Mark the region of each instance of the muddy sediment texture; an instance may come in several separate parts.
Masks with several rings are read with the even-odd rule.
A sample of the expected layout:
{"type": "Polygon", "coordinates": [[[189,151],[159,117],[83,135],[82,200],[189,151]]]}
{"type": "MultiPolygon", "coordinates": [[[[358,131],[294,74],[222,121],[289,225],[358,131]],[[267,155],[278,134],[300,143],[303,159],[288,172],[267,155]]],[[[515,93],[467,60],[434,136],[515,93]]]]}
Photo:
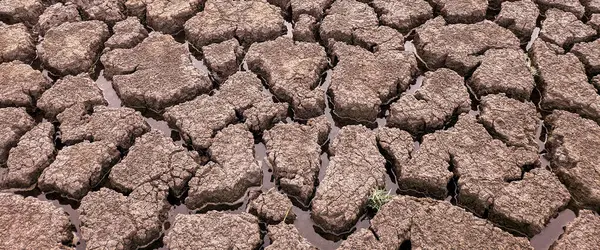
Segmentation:
{"type": "Polygon", "coordinates": [[[9,25],[0,22],[0,63],[16,60],[29,63],[35,58],[36,54],[34,40],[27,27],[21,23],[9,25]]]}
{"type": "Polygon", "coordinates": [[[185,24],[185,30],[186,38],[198,48],[212,43],[221,42],[232,38],[236,38],[243,44],[251,44],[255,42],[260,42],[276,38],[285,30],[284,20],[280,13],[280,9],[264,1],[255,0],[247,1],[221,0],[207,0],[204,6],[204,10],[188,20],[185,24]]]}
{"type": "Polygon", "coordinates": [[[86,107],[90,108],[94,106],[103,105],[108,105],[107,101],[103,97],[102,91],[90,77],[86,74],[82,74],[77,76],[67,76],[55,82],[50,89],[44,92],[37,102],[37,107],[43,111],[46,117],[50,119],[61,113],[71,106],[78,104],[82,104],[86,107]]]}
{"type": "Polygon", "coordinates": [[[42,201],[32,197],[25,198],[19,195],[4,193],[0,193],[0,221],[4,228],[4,232],[0,236],[0,248],[9,249],[67,249],[67,246],[73,238],[72,227],[68,216],[63,209],[55,207],[53,204],[47,201],[42,201]]]}
{"type": "Polygon", "coordinates": [[[307,119],[324,114],[325,102],[325,93],[316,88],[319,82],[321,73],[323,73],[328,64],[326,56],[325,49],[316,43],[296,42],[288,38],[280,37],[275,40],[261,43],[256,43],[250,46],[245,59],[250,69],[264,78],[270,90],[280,100],[285,101],[291,104],[294,112],[294,117],[300,119],[307,119]]]}
{"type": "Polygon", "coordinates": [[[354,249],[358,246],[368,246],[373,249],[398,249],[404,241],[410,241],[412,248],[430,248],[475,249],[504,248],[531,249],[529,243],[526,238],[515,237],[490,223],[474,216],[468,212],[445,201],[438,201],[427,198],[417,198],[406,196],[396,196],[390,202],[383,206],[371,222],[371,229],[376,237],[370,237],[365,229],[355,236],[363,238],[355,239],[353,234],[348,240],[341,245],[346,249],[354,249]],[[432,235],[428,232],[437,232],[432,235]],[[456,224],[457,220],[461,223],[456,224]]]}
{"type": "Polygon", "coordinates": [[[247,212],[253,214],[265,222],[272,224],[276,224],[281,222],[292,223],[296,217],[295,213],[291,211],[293,204],[286,195],[276,190],[278,189],[274,187],[264,192],[259,194],[255,197],[250,199],[247,208],[247,212]]]}
{"type": "Polygon", "coordinates": [[[581,210],[577,218],[566,226],[565,232],[551,248],[557,250],[578,248],[579,249],[593,249],[600,245],[600,240],[593,233],[600,231],[600,217],[591,210],[581,210]]]}
{"type": "Polygon", "coordinates": [[[576,56],[570,53],[563,54],[562,50],[548,43],[539,40],[534,43],[530,53],[533,63],[536,68],[540,78],[542,87],[542,96],[541,107],[546,110],[560,109],[574,112],[600,122],[600,97],[593,85],[589,84],[584,65],[580,62],[576,56]]]}
{"type": "Polygon", "coordinates": [[[184,215],[177,215],[173,226],[164,239],[165,245],[170,249],[175,250],[192,248],[195,249],[201,248],[216,249],[254,249],[259,247],[261,242],[261,235],[257,217],[247,213],[235,214],[231,214],[224,212],[210,211],[204,214],[184,215]]]}
{"type": "Polygon", "coordinates": [[[16,146],[11,149],[6,163],[6,168],[0,168],[0,189],[14,188],[19,189],[25,189],[29,188],[36,183],[37,179],[44,169],[49,166],[54,159],[55,150],[54,141],[54,136],[55,130],[53,125],[47,121],[39,124],[23,135],[16,146]]]}
{"type": "Polygon", "coordinates": [[[339,61],[334,68],[329,89],[332,96],[334,106],[333,109],[335,114],[340,117],[369,123],[374,122],[381,109],[381,105],[386,103],[410,86],[412,77],[416,75],[418,71],[416,59],[412,53],[394,50],[380,51],[373,53],[359,47],[348,45],[341,42],[335,44],[333,48],[333,54],[339,61]]]}
{"type": "Polygon", "coordinates": [[[40,44],[38,50],[38,54],[42,60],[44,67],[56,74],[61,75],[65,75],[69,74],[74,75],[88,71],[94,64],[100,52],[102,46],[109,36],[108,26],[104,23],[100,21],[82,21],[84,22],[64,23],[57,27],[52,28],[46,32],[44,39],[40,44]]]}
{"type": "Polygon", "coordinates": [[[176,42],[172,36],[154,32],[141,43],[130,49],[118,49],[110,51],[102,55],[101,61],[105,68],[105,75],[112,78],[114,88],[125,105],[136,108],[147,108],[159,112],[172,105],[193,99],[197,95],[209,92],[212,87],[212,83],[206,74],[201,72],[192,65],[191,56],[183,44],[176,42]]]}
{"type": "Polygon", "coordinates": [[[47,31],[52,28],[60,25],[66,22],[78,22],[82,20],[76,5],[71,3],[56,3],[52,5],[47,7],[44,11],[42,15],[40,15],[36,25],[34,28],[40,35],[44,36],[47,31]]]}
{"type": "Polygon", "coordinates": [[[13,146],[17,145],[19,138],[32,128],[35,126],[35,122],[29,114],[27,114],[25,108],[1,108],[0,111],[0,155],[0,163],[4,163],[7,159],[9,155],[9,152],[13,146]]]}
{"type": "Polygon", "coordinates": [[[94,187],[99,184],[101,180],[108,171],[110,166],[118,160],[120,155],[115,145],[104,141],[92,142],[85,141],[81,143],[66,147],[59,151],[54,161],[43,171],[38,180],[38,187],[45,192],[56,192],[74,199],[81,199],[94,187]]]}
{"type": "Polygon", "coordinates": [[[308,204],[314,193],[315,185],[321,165],[320,164],[321,146],[327,138],[331,126],[323,115],[309,120],[308,125],[279,123],[269,130],[264,132],[263,137],[267,150],[268,159],[273,171],[273,175],[284,192],[299,199],[303,204],[308,204]]]}
{"type": "Polygon", "coordinates": [[[481,64],[473,73],[468,83],[472,90],[479,96],[504,93],[509,97],[521,100],[529,100],[532,92],[536,85],[528,64],[527,56],[523,51],[514,49],[490,49],[485,52],[481,60],[481,64]]]}
{"type": "Polygon", "coordinates": [[[441,16],[428,21],[416,30],[416,36],[414,42],[418,52],[429,68],[434,68],[447,67],[456,71],[462,75],[466,74],[478,65],[480,61],[480,56],[489,49],[499,49],[504,48],[519,49],[519,39],[511,32],[490,21],[484,21],[473,24],[447,24],[441,16]],[[455,46],[445,46],[452,43],[455,46]]]}
{"type": "Polygon", "coordinates": [[[329,165],[312,201],[311,216],[317,225],[329,232],[340,233],[348,231],[358,220],[361,215],[365,212],[368,198],[375,189],[379,189],[385,187],[385,160],[378,150],[375,133],[361,125],[351,125],[343,127],[338,135],[334,140],[329,149],[331,156],[329,165]]]}
{"type": "Polygon", "coordinates": [[[540,34],[540,38],[558,45],[562,47],[575,43],[589,40],[596,35],[596,31],[591,27],[578,20],[574,14],[556,9],[551,9],[545,12],[546,18],[542,23],[542,26],[540,34]]]}
{"type": "Polygon", "coordinates": [[[129,148],[133,143],[135,138],[149,131],[150,127],[139,112],[132,109],[123,107],[119,108],[111,108],[104,106],[94,106],[90,113],[83,104],[77,104],[68,108],[56,117],[60,123],[61,139],[63,143],[70,145],[86,140],[101,141],[109,142],[118,147],[125,148],[129,148]]]}
{"type": "Polygon", "coordinates": [[[551,128],[548,139],[549,156],[556,173],[570,191],[579,206],[595,208],[596,209],[600,208],[600,177],[598,168],[600,159],[594,148],[588,145],[596,145],[600,140],[600,127],[593,121],[583,118],[576,114],[563,111],[555,111],[545,119],[551,128]]]}
{"type": "Polygon", "coordinates": [[[526,38],[530,37],[536,25],[537,19],[540,13],[540,12],[536,4],[531,0],[522,0],[520,1],[502,1],[500,13],[496,17],[495,22],[501,26],[513,31],[519,38],[526,38]]]}
{"type": "Polygon", "coordinates": [[[387,120],[390,127],[397,127],[415,134],[424,131],[428,131],[441,128],[454,116],[470,111],[471,102],[468,91],[461,76],[449,69],[439,69],[435,71],[425,73],[425,79],[419,89],[415,93],[403,94],[398,101],[391,104],[387,120]]]}
{"type": "Polygon", "coordinates": [[[248,188],[261,185],[262,173],[261,168],[254,159],[254,141],[252,133],[242,124],[230,125],[217,133],[208,151],[211,158],[211,162],[199,168],[189,183],[189,187],[188,196],[185,201],[187,206],[192,209],[201,208],[210,204],[234,203],[244,196],[248,188]]]}
{"type": "Polygon", "coordinates": [[[303,237],[300,234],[295,226],[290,224],[286,224],[282,222],[276,225],[269,225],[267,228],[268,232],[267,235],[271,241],[271,245],[267,246],[264,250],[285,250],[289,249],[306,250],[315,250],[319,249],[313,246],[303,237]]]}
{"type": "Polygon", "coordinates": [[[131,192],[146,183],[159,182],[170,188],[177,197],[182,194],[187,183],[199,167],[194,158],[198,157],[197,153],[189,152],[182,146],[175,144],[171,138],[167,137],[160,131],[153,130],[136,139],[135,143],[129,150],[128,154],[117,164],[112,168],[109,176],[109,180],[112,186],[117,190],[127,193],[131,192]]]}
{"type": "Polygon", "coordinates": [[[118,48],[127,49],[134,47],[141,42],[148,36],[148,32],[142,24],[141,24],[139,19],[135,17],[129,17],[122,21],[117,22],[113,27],[113,34],[105,43],[105,48],[114,49],[118,48]]]}
{"type": "Polygon", "coordinates": [[[78,209],[81,221],[81,233],[87,249],[134,249],[147,245],[160,236],[163,223],[167,218],[167,212],[170,206],[167,200],[168,191],[166,186],[158,183],[147,183],[138,187],[130,194],[126,196],[110,189],[104,188],[90,193],[82,199],[81,205],[78,209]]]}
{"type": "Polygon", "coordinates": [[[46,89],[50,88],[51,84],[39,71],[35,70],[29,65],[16,61],[9,62],[0,64],[0,75],[3,75],[0,79],[0,107],[26,107],[31,109],[35,102],[42,94],[46,89]]]}

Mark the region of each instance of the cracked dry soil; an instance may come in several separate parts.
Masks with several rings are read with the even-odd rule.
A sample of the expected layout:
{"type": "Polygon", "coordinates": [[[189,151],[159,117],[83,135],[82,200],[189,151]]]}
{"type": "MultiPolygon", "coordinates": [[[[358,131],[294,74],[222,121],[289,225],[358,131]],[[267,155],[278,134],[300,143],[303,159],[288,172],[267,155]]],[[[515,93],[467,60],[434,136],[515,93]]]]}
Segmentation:
{"type": "Polygon", "coordinates": [[[600,245],[600,46],[600,0],[70,0],[0,0],[0,249],[491,249],[598,249],[600,245]],[[376,211],[367,206],[371,193],[378,189],[389,191],[391,200],[376,211]]]}

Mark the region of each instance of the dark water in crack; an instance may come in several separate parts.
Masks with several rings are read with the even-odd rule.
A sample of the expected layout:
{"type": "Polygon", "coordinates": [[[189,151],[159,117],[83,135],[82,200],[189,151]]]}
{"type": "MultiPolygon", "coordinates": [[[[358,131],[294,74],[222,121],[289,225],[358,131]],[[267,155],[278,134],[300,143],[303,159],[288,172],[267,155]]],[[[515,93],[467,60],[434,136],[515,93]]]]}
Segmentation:
{"type": "Polygon", "coordinates": [[[548,249],[559,237],[564,232],[564,228],[569,222],[573,221],[576,217],[575,213],[572,210],[568,209],[559,213],[557,217],[553,218],[541,232],[533,237],[530,241],[531,245],[537,250],[548,249]]]}

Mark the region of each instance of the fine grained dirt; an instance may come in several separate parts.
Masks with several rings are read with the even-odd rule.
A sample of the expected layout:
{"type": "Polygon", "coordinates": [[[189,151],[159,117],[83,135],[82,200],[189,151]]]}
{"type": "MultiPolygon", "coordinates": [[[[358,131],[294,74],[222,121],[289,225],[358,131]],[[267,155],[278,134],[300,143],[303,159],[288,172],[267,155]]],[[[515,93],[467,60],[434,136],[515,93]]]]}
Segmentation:
{"type": "Polygon", "coordinates": [[[600,1],[590,0],[143,0],[0,0],[0,229],[0,249],[304,249],[597,249],[600,223],[600,1]],[[376,189],[385,190],[391,199],[376,211],[369,200],[376,189]]]}

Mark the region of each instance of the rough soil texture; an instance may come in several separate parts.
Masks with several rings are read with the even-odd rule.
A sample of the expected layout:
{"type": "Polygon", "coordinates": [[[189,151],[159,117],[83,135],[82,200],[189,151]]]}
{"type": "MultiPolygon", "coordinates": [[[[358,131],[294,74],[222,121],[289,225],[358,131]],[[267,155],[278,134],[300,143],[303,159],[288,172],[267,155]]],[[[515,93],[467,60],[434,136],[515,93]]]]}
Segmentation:
{"type": "Polygon", "coordinates": [[[113,27],[113,34],[105,43],[106,48],[114,49],[119,48],[128,49],[134,47],[141,42],[148,36],[148,32],[137,17],[129,17],[122,21],[117,22],[113,27]]]}
{"type": "Polygon", "coordinates": [[[258,195],[250,200],[247,207],[247,212],[253,214],[262,220],[270,224],[277,224],[281,222],[291,223],[295,220],[296,216],[292,209],[293,205],[289,198],[284,194],[278,191],[277,188],[273,187],[265,192],[258,195]]]}
{"type": "Polygon", "coordinates": [[[416,75],[418,71],[416,59],[412,53],[393,50],[381,51],[373,53],[359,47],[348,45],[344,43],[335,43],[332,54],[339,60],[333,71],[329,90],[332,96],[334,113],[342,118],[367,122],[374,122],[380,111],[380,106],[386,103],[410,86],[412,77],[416,75]]]}
{"type": "Polygon", "coordinates": [[[490,94],[498,94],[503,93],[512,98],[523,100],[529,100],[532,92],[536,85],[528,64],[527,56],[522,50],[510,49],[491,49],[486,51],[481,60],[481,64],[473,73],[468,83],[471,88],[478,96],[482,96],[490,94]]]}
{"type": "Polygon", "coordinates": [[[551,248],[558,250],[578,248],[579,249],[593,249],[600,245],[600,240],[594,234],[600,230],[600,216],[589,210],[581,210],[577,218],[566,226],[565,232],[551,248]]]}
{"type": "Polygon", "coordinates": [[[385,160],[378,150],[375,133],[361,125],[352,125],[343,127],[338,135],[330,146],[330,162],[323,179],[319,185],[312,203],[311,217],[317,225],[330,232],[341,233],[348,231],[358,220],[361,215],[365,212],[368,198],[374,190],[385,186],[384,180],[385,172],[385,160]]]}
{"type": "Polygon", "coordinates": [[[433,17],[433,9],[426,0],[408,0],[404,1],[388,0],[373,0],[371,3],[376,12],[380,17],[380,21],[385,25],[398,29],[401,33],[407,33],[412,29],[417,27],[433,17]]]}
{"type": "Polygon", "coordinates": [[[104,99],[102,91],[90,77],[86,74],[82,74],[77,76],[66,76],[58,81],[49,89],[43,93],[37,102],[37,107],[42,110],[47,118],[52,118],[61,113],[70,107],[77,104],[81,104],[89,108],[99,105],[108,105],[107,101],[104,99]]]}
{"type": "Polygon", "coordinates": [[[387,119],[389,127],[397,127],[415,134],[421,132],[442,128],[452,117],[469,111],[471,103],[468,91],[464,84],[463,78],[454,71],[447,69],[439,69],[435,71],[425,73],[425,78],[420,89],[413,94],[404,94],[400,96],[399,100],[391,104],[389,111],[390,113],[387,119]]]}
{"type": "Polygon", "coordinates": [[[105,68],[104,72],[106,76],[112,77],[115,90],[126,106],[135,107],[144,107],[159,112],[172,105],[193,99],[197,95],[209,92],[212,87],[212,83],[206,74],[201,72],[193,66],[190,57],[190,53],[183,44],[176,42],[172,36],[154,32],[141,43],[130,49],[118,49],[110,51],[102,55],[101,61],[105,68]]]}
{"type": "Polygon", "coordinates": [[[495,48],[497,49],[506,48],[519,49],[519,39],[511,32],[490,21],[484,21],[473,24],[452,24],[446,25],[446,22],[440,17],[430,20],[416,30],[416,36],[414,42],[418,52],[429,68],[434,68],[447,67],[454,70],[463,75],[473,69],[480,61],[480,55],[489,49],[495,48]],[[453,44],[453,46],[447,46],[447,44],[453,44]]]}
{"type": "Polygon", "coordinates": [[[67,0],[72,3],[78,6],[84,16],[85,16],[89,19],[103,21],[109,24],[113,24],[121,20],[125,19],[126,15],[125,5],[123,4],[126,0],[67,0]]]}
{"type": "Polygon", "coordinates": [[[44,169],[49,166],[54,159],[55,150],[54,141],[54,136],[55,130],[53,125],[47,121],[39,124],[23,135],[16,146],[10,150],[9,156],[6,163],[6,168],[0,168],[0,189],[12,188],[21,189],[25,189],[29,188],[36,183],[37,179],[44,169]]]}
{"type": "Polygon", "coordinates": [[[219,43],[215,43],[202,47],[202,51],[207,67],[214,72],[216,72],[217,76],[221,79],[226,79],[231,75],[237,72],[240,64],[243,58],[243,48],[235,38],[233,38],[219,43]]]}
{"type": "Polygon", "coordinates": [[[41,174],[38,180],[38,187],[45,192],[56,192],[74,199],[81,199],[104,178],[109,169],[118,159],[120,154],[115,145],[104,141],[92,142],[85,141],[81,143],[66,147],[59,151],[54,161],[41,174]]]}
{"type": "Polygon", "coordinates": [[[133,143],[135,138],[150,130],[150,127],[139,112],[132,109],[123,107],[119,108],[111,108],[103,106],[95,106],[90,114],[82,104],[77,104],[67,109],[56,117],[60,123],[61,139],[63,143],[70,145],[84,140],[105,141],[112,143],[117,146],[123,148],[129,148],[133,143]]]}
{"type": "Polygon", "coordinates": [[[47,31],[52,28],[60,25],[67,22],[78,22],[82,20],[76,5],[71,3],[55,3],[45,9],[42,15],[40,15],[36,25],[34,28],[40,35],[44,36],[47,31]]]}
{"type": "Polygon", "coordinates": [[[23,135],[29,130],[35,126],[35,122],[29,114],[27,114],[25,108],[0,108],[0,163],[4,163],[9,155],[9,152],[13,146],[17,145],[19,138],[23,135]]]}
{"type": "Polygon", "coordinates": [[[600,141],[600,127],[594,122],[590,120],[582,118],[578,115],[564,111],[555,111],[544,120],[551,126],[548,139],[548,146],[551,163],[556,173],[572,194],[574,199],[579,205],[596,209],[600,208],[600,183],[599,158],[595,148],[588,145],[597,145],[600,141]]]}
{"type": "Polygon", "coordinates": [[[535,3],[531,0],[522,0],[520,1],[502,1],[500,13],[496,17],[495,22],[501,26],[506,28],[512,31],[521,38],[526,38],[530,37],[536,25],[537,19],[540,13],[540,11],[535,3]]]}
{"type": "Polygon", "coordinates": [[[46,68],[56,74],[63,75],[69,74],[74,75],[88,71],[93,66],[97,59],[102,46],[109,36],[108,26],[104,23],[100,21],[82,21],[84,22],[64,23],[57,27],[52,28],[47,31],[42,42],[40,44],[38,50],[38,54],[46,68]]]}
{"type": "Polygon", "coordinates": [[[540,37],[545,40],[563,47],[575,43],[589,40],[596,35],[596,31],[591,27],[578,20],[574,14],[556,9],[551,9],[545,12],[546,18],[542,23],[542,28],[540,33],[540,37]]]}
{"type": "Polygon", "coordinates": [[[373,26],[375,27],[370,27],[356,30],[352,33],[354,42],[355,44],[367,49],[375,52],[385,50],[404,50],[404,40],[402,35],[396,30],[392,28],[385,26],[373,26]]]}
{"type": "Polygon", "coordinates": [[[301,119],[308,119],[323,114],[325,106],[325,93],[316,88],[319,83],[320,77],[328,64],[324,48],[315,43],[295,42],[288,38],[280,37],[275,40],[261,43],[256,43],[250,46],[245,59],[250,69],[264,78],[269,88],[276,97],[291,104],[294,111],[294,117],[301,119]]]}
{"type": "Polygon", "coordinates": [[[36,54],[34,40],[26,26],[20,23],[19,24],[7,25],[1,22],[0,23],[0,63],[13,61],[14,60],[18,60],[29,63],[35,58],[36,54]]]}
{"type": "Polygon", "coordinates": [[[33,69],[30,65],[22,63],[18,61],[9,62],[0,64],[0,107],[23,107],[32,108],[35,102],[42,94],[46,89],[50,88],[51,84],[39,71],[33,69]]]}
{"type": "Polygon", "coordinates": [[[351,44],[353,35],[351,34],[356,30],[377,26],[378,22],[377,16],[374,10],[370,6],[365,3],[359,2],[355,0],[339,0],[332,3],[330,8],[326,10],[326,15],[323,19],[320,26],[320,38],[326,43],[332,43],[332,41],[330,40],[343,41],[351,44]]]}
{"type": "Polygon", "coordinates": [[[3,0],[0,4],[0,18],[3,22],[14,23],[18,23],[20,22],[32,27],[37,21],[39,16],[43,13],[44,9],[44,3],[39,0],[3,0]]]}
{"type": "Polygon", "coordinates": [[[407,196],[396,196],[381,209],[371,221],[371,228],[377,238],[369,236],[367,230],[362,230],[357,234],[352,234],[347,241],[342,244],[346,249],[354,249],[365,246],[369,249],[398,249],[406,239],[411,241],[411,247],[418,249],[424,248],[479,249],[501,248],[532,249],[526,238],[515,237],[486,221],[476,217],[464,210],[444,201],[438,201],[427,198],[415,198],[407,196]],[[436,232],[434,235],[429,232],[436,232]]]}
{"type": "Polygon", "coordinates": [[[169,249],[176,250],[193,248],[191,249],[254,249],[259,247],[261,242],[261,235],[257,217],[247,213],[233,214],[224,212],[210,211],[204,214],[184,215],[180,214],[176,216],[175,221],[171,229],[166,235],[164,240],[165,244],[169,249]]]}
{"type": "Polygon", "coordinates": [[[208,44],[220,42],[234,38],[238,39],[243,44],[249,44],[273,39],[281,35],[285,28],[284,24],[284,20],[280,13],[280,9],[264,1],[258,0],[243,1],[227,0],[208,0],[204,5],[204,10],[188,20],[185,24],[185,30],[186,38],[194,45],[199,48],[208,44]]]}
{"type": "Polygon", "coordinates": [[[309,120],[308,125],[279,123],[269,130],[264,132],[263,137],[267,150],[268,159],[272,169],[274,178],[279,181],[282,190],[289,195],[297,197],[303,203],[308,204],[314,193],[315,185],[321,165],[320,166],[321,145],[325,142],[326,136],[329,132],[331,126],[323,115],[322,116],[309,120]]]}
{"type": "Polygon", "coordinates": [[[586,67],[587,72],[592,75],[600,73],[600,43],[599,39],[594,41],[585,43],[579,43],[575,44],[573,48],[569,51],[574,54],[575,54],[586,67]]]}
{"type": "Polygon", "coordinates": [[[307,14],[312,16],[318,19],[322,18],[326,9],[335,1],[333,0],[289,0],[292,10],[293,20],[297,20],[299,16],[303,14],[307,14]]]}
{"type": "Polygon", "coordinates": [[[483,21],[485,17],[488,6],[488,0],[432,0],[432,3],[435,7],[442,15],[448,23],[473,23],[483,21]]]}
{"type": "Polygon", "coordinates": [[[184,200],[189,208],[201,208],[210,204],[234,203],[244,196],[247,189],[253,186],[260,186],[262,178],[262,172],[260,167],[254,159],[254,141],[252,135],[243,124],[231,125],[218,132],[214,139],[212,144],[208,150],[212,160],[206,165],[199,168],[189,183],[188,197],[184,200]]]}
{"type": "Polygon", "coordinates": [[[102,188],[89,194],[82,199],[81,205],[78,209],[81,220],[81,234],[86,243],[86,249],[133,249],[147,245],[160,236],[163,223],[167,218],[167,212],[170,206],[167,200],[167,187],[161,184],[153,183],[147,183],[140,186],[127,196],[107,188],[102,188]]]}
{"type": "Polygon", "coordinates": [[[308,42],[315,42],[316,40],[317,21],[314,17],[307,14],[301,14],[298,18],[294,23],[293,36],[294,40],[308,42]]]}
{"type": "Polygon", "coordinates": [[[58,208],[48,201],[42,201],[32,197],[25,198],[19,195],[4,193],[0,193],[0,221],[5,231],[0,236],[0,248],[9,249],[67,249],[62,243],[68,243],[73,239],[72,227],[68,216],[62,208],[58,208]]]}
{"type": "Polygon", "coordinates": [[[199,167],[194,158],[197,158],[197,154],[189,152],[182,146],[175,144],[171,138],[167,137],[160,131],[153,130],[136,139],[135,143],[129,150],[128,154],[117,164],[112,169],[109,176],[110,183],[116,189],[126,193],[131,192],[146,183],[155,182],[159,182],[169,187],[177,197],[182,194],[186,184],[199,167]]]}
{"type": "Polygon", "coordinates": [[[306,250],[315,250],[319,249],[313,246],[303,237],[300,234],[295,226],[290,224],[286,224],[282,222],[276,225],[269,225],[267,228],[268,231],[267,236],[271,240],[271,244],[264,249],[267,250],[285,250],[289,249],[306,250]]]}
{"type": "Polygon", "coordinates": [[[204,1],[196,0],[126,0],[125,4],[127,11],[139,17],[146,17],[147,23],[153,30],[167,34],[177,33],[182,30],[186,20],[190,19],[199,9],[204,1]]]}
{"type": "Polygon", "coordinates": [[[573,13],[576,17],[580,18],[584,15],[585,9],[583,5],[581,4],[579,0],[534,0],[534,1],[542,10],[546,10],[551,8],[555,8],[564,11],[573,13]]]}

